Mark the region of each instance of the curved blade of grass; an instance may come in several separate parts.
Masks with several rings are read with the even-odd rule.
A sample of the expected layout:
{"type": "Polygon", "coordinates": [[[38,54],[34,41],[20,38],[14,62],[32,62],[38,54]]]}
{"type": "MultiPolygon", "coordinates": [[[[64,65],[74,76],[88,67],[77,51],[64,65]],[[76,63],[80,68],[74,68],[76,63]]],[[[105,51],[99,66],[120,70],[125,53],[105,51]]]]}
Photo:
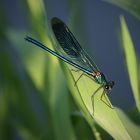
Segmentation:
{"type": "Polygon", "coordinates": [[[29,13],[30,17],[29,18],[34,31],[35,31],[36,34],[40,37],[44,36],[42,35],[46,36],[46,31],[48,31],[48,26],[46,26],[47,22],[46,24],[45,20],[47,17],[45,10],[44,4],[45,5],[43,0],[39,0],[35,2],[33,1],[35,0],[27,0],[28,9],[30,14],[29,13]],[[47,30],[44,30],[45,29],[47,30]]]}
{"type": "MultiPolygon", "coordinates": [[[[43,40],[47,40],[47,45],[50,44],[50,41],[48,36],[46,36],[46,31],[48,31],[48,28],[47,30],[43,30],[49,27],[45,25],[46,14],[43,0],[41,0],[34,2],[34,0],[28,0],[26,1],[27,3],[29,15],[29,20],[31,24],[32,28],[32,29],[35,33],[37,37],[41,39],[40,40],[46,44],[46,41],[43,40]]],[[[37,87],[41,89],[43,88],[42,86],[44,85],[45,69],[45,60],[47,56],[36,48],[35,46],[32,53],[32,58],[30,54],[30,59],[24,59],[26,66],[26,67],[37,87]],[[36,64],[38,64],[38,67],[36,67],[36,64]]],[[[23,39],[27,34],[22,37],[23,39]]],[[[24,39],[23,41],[25,42],[24,39]]],[[[32,47],[30,47],[31,48],[32,50],[32,47]]],[[[29,45],[31,46],[31,44],[29,45]]],[[[31,50],[30,51],[31,53],[31,50]]]]}
{"type": "Polygon", "coordinates": [[[138,0],[102,0],[108,2],[117,6],[123,9],[128,11],[129,12],[133,15],[140,20],[140,1],[138,0]]]}
{"type": "Polygon", "coordinates": [[[127,130],[128,132],[131,136],[133,140],[139,140],[140,136],[140,126],[135,125],[133,122],[131,122],[129,118],[119,109],[117,109],[117,113],[119,114],[120,118],[121,119],[123,124],[127,130]]]}
{"type": "Polygon", "coordinates": [[[100,134],[97,130],[94,123],[96,122],[94,122],[92,117],[88,111],[88,110],[87,106],[83,100],[83,98],[81,98],[81,94],[79,92],[79,88],[78,90],[77,86],[74,85],[75,81],[74,80],[74,76],[70,74],[69,68],[68,70],[67,67],[64,66],[63,68],[65,68],[66,78],[71,92],[77,104],[81,111],[84,115],[84,116],[86,119],[86,120],[89,124],[90,125],[93,132],[96,138],[96,140],[101,140],[100,134]]]}
{"type": "Polygon", "coordinates": [[[86,119],[90,124],[90,126],[94,125],[94,120],[104,129],[115,139],[120,140],[126,140],[126,139],[130,140],[131,138],[127,131],[123,125],[123,124],[119,118],[119,117],[115,111],[115,109],[112,109],[105,105],[100,99],[101,93],[102,95],[102,90],[101,90],[96,94],[94,102],[95,107],[94,116],[91,114],[93,114],[93,110],[91,97],[93,93],[99,86],[95,82],[88,78],[89,77],[84,76],[78,81],[77,86],[74,86],[74,81],[79,77],[81,73],[79,72],[72,72],[72,78],[71,76],[68,72],[67,74],[68,82],[73,96],[80,107],[86,119]]]}
{"type": "Polygon", "coordinates": [[[127,26],[125,20],[123,16],[120,17],[121,25],[121,32],[122,42],[122,46],[124,53],[127,66],[127,68],[129,76],[130,82],[132,89],[134,97],[138,111],[140,112],[140,95],[138,80],[138,71],[136,54],[132,40],[127,26]]]}

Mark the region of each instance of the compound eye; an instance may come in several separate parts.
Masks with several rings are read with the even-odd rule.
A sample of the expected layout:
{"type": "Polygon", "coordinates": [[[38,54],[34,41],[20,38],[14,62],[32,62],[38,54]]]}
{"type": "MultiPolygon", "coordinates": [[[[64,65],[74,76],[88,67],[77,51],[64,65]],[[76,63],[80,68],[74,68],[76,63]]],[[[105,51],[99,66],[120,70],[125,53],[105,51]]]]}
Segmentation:
{"type": "Polygon", "coordinates": [[[105,85],[105,89],[108,90],[110,89],[109,85],[105,85]]]}

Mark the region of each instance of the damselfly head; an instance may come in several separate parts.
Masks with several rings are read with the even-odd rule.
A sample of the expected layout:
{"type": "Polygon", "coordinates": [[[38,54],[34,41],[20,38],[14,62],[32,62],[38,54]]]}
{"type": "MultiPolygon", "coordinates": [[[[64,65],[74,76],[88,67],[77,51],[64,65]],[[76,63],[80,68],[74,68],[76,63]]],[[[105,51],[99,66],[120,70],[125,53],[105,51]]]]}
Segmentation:
{"type": "Polygon", "coordinates": [[[110,81],[106,83],[104,87],[106,89],[104,90],[111,91],[115,83],[113,82],[115,81],[110,81]]]}

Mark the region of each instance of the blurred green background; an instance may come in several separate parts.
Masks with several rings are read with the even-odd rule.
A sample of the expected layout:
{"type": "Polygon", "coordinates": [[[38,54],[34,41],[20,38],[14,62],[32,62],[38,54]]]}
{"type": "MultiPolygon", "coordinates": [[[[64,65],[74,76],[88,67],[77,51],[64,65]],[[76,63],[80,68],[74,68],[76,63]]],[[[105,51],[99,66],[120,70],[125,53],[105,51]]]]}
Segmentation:
{"type": "MultiPolygon", "coordinates": [[[[85,1],[81,0],[30,0],[6,0],[8,1],[1,0],[0,7],[0,140],[87,140],[134,139],[139,139],[140,133],[140,82],[140,78],[139,74],[140,68],[140,63],[139,59],[140,51],[140,42],[139,38],[140,34],[140,4],[139,0],[110,0],[89,0],[85,1]],[[115,111],[106,112],[107,109],[104,110],[102,105],[98,107],[100,111],[95,117],[90,115],[90,103],[82,98],[77,97],[77,92],[74,86],[74,81],[70,80],[69,70],[65,65],[49,54],[24,41],[25,35],[29,35],[40,41],[51,49],[55,48],[55,44],[50,24],[51,17],[57,17],[63,20],[70,28],[82,46],[94,59],[101,70],[107,75],[107,79],[115,81],[115,85],[111,95],[109,95],[110,100],[115,107],[117,107],[115,111]]],[[[82,87],[79,86],[78,88],[82,97],[82,87]]]]}

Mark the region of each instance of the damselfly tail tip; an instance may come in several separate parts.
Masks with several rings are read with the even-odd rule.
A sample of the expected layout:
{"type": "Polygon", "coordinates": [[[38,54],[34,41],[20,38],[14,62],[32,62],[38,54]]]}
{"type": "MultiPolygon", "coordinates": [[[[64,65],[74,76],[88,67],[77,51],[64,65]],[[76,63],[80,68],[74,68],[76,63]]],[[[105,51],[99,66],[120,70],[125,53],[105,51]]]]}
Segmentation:
{"type": "Polygon", "coordinates": [[[32,38],[26,35],[25,39],[24,37],[25,41],[30,41],[31,39],[32,38]]]}
{"type": "Polygon", "coordinates": [[[28,40],[29,36],[26,35],[24,38],[26,40],[28,40]]]}

